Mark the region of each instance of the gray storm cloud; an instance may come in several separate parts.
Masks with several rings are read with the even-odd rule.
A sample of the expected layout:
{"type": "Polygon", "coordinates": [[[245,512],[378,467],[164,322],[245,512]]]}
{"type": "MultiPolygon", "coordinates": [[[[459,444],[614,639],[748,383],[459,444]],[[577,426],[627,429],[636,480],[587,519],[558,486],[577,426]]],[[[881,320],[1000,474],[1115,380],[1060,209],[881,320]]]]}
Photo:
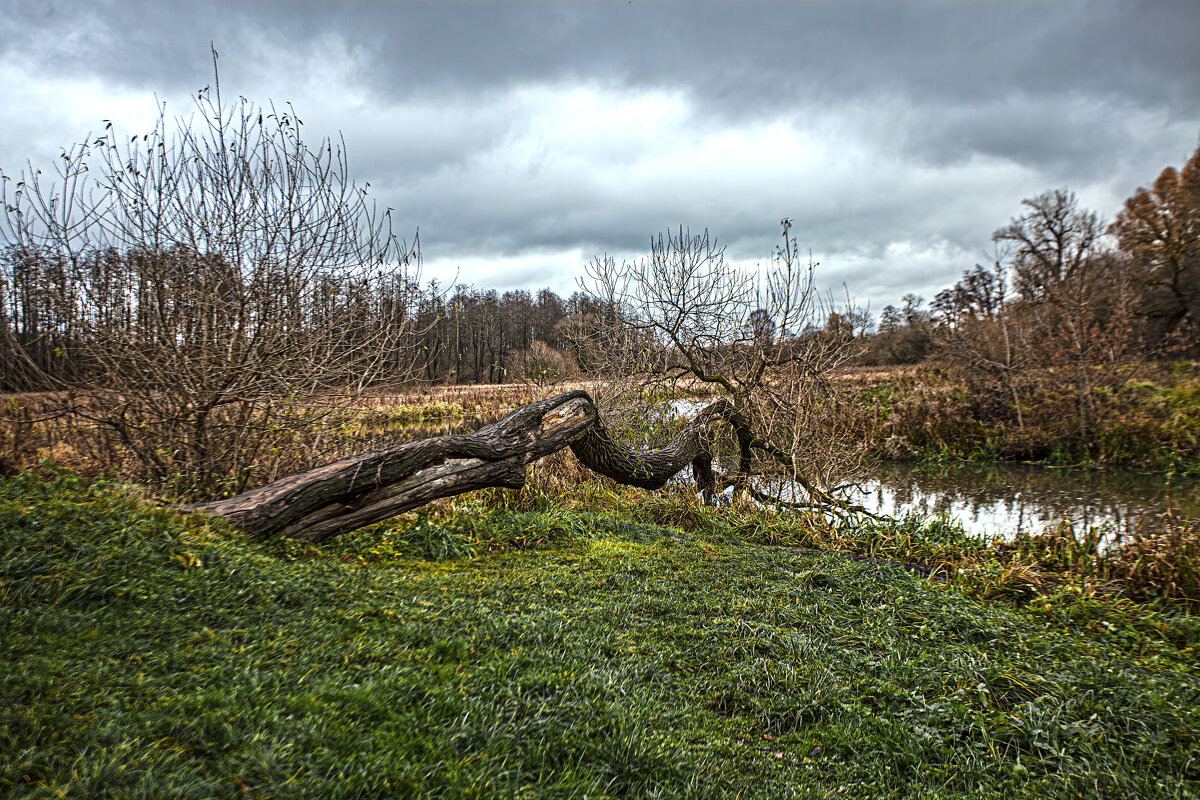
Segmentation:
{"type": "Polygon", "coordinates": [[[769,257],[780,217],[790,216],[829,280],[880,307],[910,290],[929,296],[983,257],[991,232],[1019,210],[1021,198],[1066,185],[1102,214],[1112,215],[1127,194],[1194,150],[1200,130],[1200,4],[1193,2],[989,2],[668,3],[620,2],[434,3],[24,3],[10,7],[0,24],[0,97],[7,119],[0,136],[0,166],[11,175],[29,158],[46,160],[107,118],[145,123],[156,95],[175,111],[186,111],[188,95],[211,81],[209,41],[219,49],[223,88],[258,102],[293,101],[312,137],[344,133],[355,173],[405,226],[420,227],[430,270],[482,285],[570,288],[581,261],[600,251],[631,257],[667,225],[707,226],[729,245],[731,258],[751,262],[769,257]]]}

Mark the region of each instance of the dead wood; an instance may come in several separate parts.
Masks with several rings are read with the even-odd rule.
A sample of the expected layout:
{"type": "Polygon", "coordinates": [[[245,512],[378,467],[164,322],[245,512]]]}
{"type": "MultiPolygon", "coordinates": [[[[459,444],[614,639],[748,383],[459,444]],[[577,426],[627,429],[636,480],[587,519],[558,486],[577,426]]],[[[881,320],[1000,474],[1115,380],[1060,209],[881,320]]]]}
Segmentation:
{"type": "Polygon", "coordinates": [[[719,400],[706,407],[663,449],[640,453],[618,444],[604,429],[590,394],[579,389],[518,408],[504,418],[471,434],[439,436],[351,457],[284,478],[257,489],[227,499],[181,507],[215,515],[256,537],[285,537],[314,542],[388,518],[439,499],[487,487],[520,488],[524,483],[526,465],[569,446],[581,463],[619,483],[657,490],[690,464],[699,489],[710,499],[717,485],[712,466],[715,427],[722,423],[732,425],[744,456],[748,457],[750,434],[744,419],[727,400],[719,400]]]}

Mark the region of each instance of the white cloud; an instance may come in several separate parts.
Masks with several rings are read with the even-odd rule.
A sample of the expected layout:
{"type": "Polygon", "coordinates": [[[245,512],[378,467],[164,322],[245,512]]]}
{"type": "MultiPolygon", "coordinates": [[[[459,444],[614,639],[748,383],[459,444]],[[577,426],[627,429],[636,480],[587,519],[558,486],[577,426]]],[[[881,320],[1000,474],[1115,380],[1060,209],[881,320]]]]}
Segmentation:
{"type": "MultiPolygon", "coordinates": [[[[6,57],[0,61],[0,86],[4,86],[3,105],[8,110],[4,124],[0,126],[0,168],[7,173],[19,171],[29,159],[37,169],[50,166],[63,149],[84,141],[89,133],[98,134],[104,130],[104,120],[111,120],[121,133],[130,136],[149,132],[159,116],[154,94],[106,87],[99,78],[79,79],[36,73],[6,57]]],[[[168,106],[176,112],[191,111],[186,98],[175,98],[168,106]]]]}

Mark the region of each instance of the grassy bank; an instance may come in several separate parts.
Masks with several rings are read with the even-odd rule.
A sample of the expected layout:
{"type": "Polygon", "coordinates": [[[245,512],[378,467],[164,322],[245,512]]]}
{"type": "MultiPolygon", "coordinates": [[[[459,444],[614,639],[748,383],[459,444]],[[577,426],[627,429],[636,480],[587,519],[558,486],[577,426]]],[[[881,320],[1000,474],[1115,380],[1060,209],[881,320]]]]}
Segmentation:
{"type": "MultiPolygon", "coordinates": [[[[8,796],[501,797],[1195,797],[1200,774],[1197,621],[1172,609],[1056,590],[1054,602],[985,603],[963,595],[965,583],[929,581],[894,565],[796,546],[817,534],[749,513],[715,514],[675,498],[604,500],[602,488],[581,488],[577,503],[549,507],[537,491],[486,493],[316,548],[247,542],[218,526],[149,507],[122,491],[65,478],[47,482],[25,475],[0,484],[0,624],[6,668],[0,676],[0,791],[8,796]]],[[[908,539],[907,548],[943,554],[972,547],[949,529],[910,527],[864,531],[862,542],[908,539]]]]}
{"type": "Polygon", "coordinates": [[[846,413],[871,419],[877,453],[887,458],[939,461],[962,460],[1005,460],[1038,461],[1057,466],[1114,467],[1152,471],[1171,476],[1200,477],[1200,363],[1188,361],[1129,367],[1130,378],[1115,389],[1096,389],[1090,397],[1092,418],[1081,428],[1077,398],[1064,386],[1064,376],[1051,373],[1025,374],[1019,407],[1002,387],[973,384],[966,374],[933,367],[864,370],[844,376],[841,381],[855,393],[846,413]]]}

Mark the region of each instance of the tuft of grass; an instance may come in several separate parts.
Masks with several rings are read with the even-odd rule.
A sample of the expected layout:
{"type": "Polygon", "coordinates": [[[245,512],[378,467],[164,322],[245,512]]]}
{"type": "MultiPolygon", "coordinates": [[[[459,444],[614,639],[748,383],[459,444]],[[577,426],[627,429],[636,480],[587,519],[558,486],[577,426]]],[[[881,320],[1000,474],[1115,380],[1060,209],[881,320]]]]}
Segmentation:
{"type": "Polygon", "coordinates": [[[1088,528],[1079,534],[1066,522],[1039,534],[1020,533],[1012,542],[998,543],[993,547],[998,557],[1007,562],[1034,565],[1059,578],[1055,583],[1074,582],[1116,591],[1138,600],[1163,600],[1177,604],[1193,612],[1200,611],[1200,521],[1164,515],[1156,519],[1141,520],[1133,533],[1111,542],[1095,528],[1088,528]]]}
{"type": "MultiPolygon", "coordinates": [[[[815,518],[786,519],[737,508],[718,514],[689,509],[682,495],[633,514],[641,499],[612,495],[613,508],[538,508],[538,497],[509,491],[510,508],[462,499],[337,540],[323,548],[285,542],[253,544],[210,521],[149,506],[121,487],[63,476],[44,481],[26,473],[0,485],[0,795],[12,797],[715,797],[1193,797],[1200,778],[1195,618],[1064,587],[1019,606],[979,603],[952,584],[925,580],[888,561],[805,549],[823,536],[852,537],[852,526],[822,534],[815,518]]],[[[876,552],[987,552],[950,526],[906,521],[859,532],[876,552]]]]}

